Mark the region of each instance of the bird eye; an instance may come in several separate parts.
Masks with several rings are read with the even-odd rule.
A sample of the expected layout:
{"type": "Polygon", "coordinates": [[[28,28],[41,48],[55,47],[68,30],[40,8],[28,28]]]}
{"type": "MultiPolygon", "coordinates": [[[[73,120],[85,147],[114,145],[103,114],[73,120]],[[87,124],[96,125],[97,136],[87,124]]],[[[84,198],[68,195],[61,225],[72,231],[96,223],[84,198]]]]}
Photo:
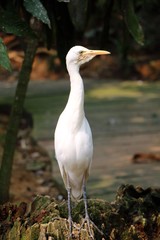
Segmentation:
{"type": "Polygon", "coordinates": [[[80,51],[80,54],[84,53],[82,52],[84,51],[80,51]]]}

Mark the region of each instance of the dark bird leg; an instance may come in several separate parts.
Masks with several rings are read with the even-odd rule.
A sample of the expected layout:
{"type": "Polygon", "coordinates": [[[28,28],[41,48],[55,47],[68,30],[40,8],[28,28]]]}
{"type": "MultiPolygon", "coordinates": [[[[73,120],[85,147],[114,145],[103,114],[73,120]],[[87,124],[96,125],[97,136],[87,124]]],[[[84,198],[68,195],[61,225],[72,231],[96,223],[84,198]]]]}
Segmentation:
{"type": "Polygon", "coordinates": [[[68,194],[68,216],[69,228],[69,232],[71,238],[72,236],[72,223],[71,208],[71,189],[69,186],[67,190],[68,194]]]}
{"type": "Polygon", "coordinates": [[[67,186],[68,200],[68,215],[69,229],[69,239],[72,239],[72,222],[71,207],[71,189],[68,176],[67,177],[67,186]]]}
{"type": "Polygon", "coordinates": [[[93,239],[94,239],[91,228],[90,223],[92,223],[92,221],[90,219],[88,212],[87,195],[86,197],[86,186],[84,182],[85,182],[84,180],[83,185],[83,197],[85,209],[85,217],[82,224],[83,226],[85,222],[87,223],[89,234],[92,240],[93,239]]]}
{"type": "Polygon", "coordinates": [[[85,179],[83,182],[83,197],[85,209],[85,218],[84,218],[82,223],[80,229],[81,230],[85,223],[86,221],[88,229],[90,237],[92,238],[90,239],[94,239],[92,231],[91,224],[101,235],[105,235],[104,234],[94,223],[90,218],[88,212],[88,206],[87,201],[86,190],[85,179]]]}

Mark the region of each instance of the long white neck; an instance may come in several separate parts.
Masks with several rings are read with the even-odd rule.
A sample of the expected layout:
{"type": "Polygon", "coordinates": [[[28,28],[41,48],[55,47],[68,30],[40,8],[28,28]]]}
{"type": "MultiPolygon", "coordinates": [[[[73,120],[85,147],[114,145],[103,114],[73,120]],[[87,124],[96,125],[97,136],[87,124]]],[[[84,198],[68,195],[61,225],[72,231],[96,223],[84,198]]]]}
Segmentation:
{"type": "Polygon", "coordinates": [[[84,90],[83,81],[79,73],[79,67],[75,65],[74,65],[67,66],[67,67],[70,78],[70,92],[67,104],[65,109],[69,112],[68,113],[72,115],[71,117],[74,119],[74,124],[75,124],[79,125],[83,119],[84,115],[84,90]]]}

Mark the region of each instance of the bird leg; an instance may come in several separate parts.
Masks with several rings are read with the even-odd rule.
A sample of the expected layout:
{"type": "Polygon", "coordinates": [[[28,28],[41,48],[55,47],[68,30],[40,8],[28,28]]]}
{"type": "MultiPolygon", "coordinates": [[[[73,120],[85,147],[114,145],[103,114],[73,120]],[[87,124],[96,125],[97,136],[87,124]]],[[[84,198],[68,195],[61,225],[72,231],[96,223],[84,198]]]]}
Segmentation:
{"type": "Polygon", "coordinates": [[[81,230],[85,223],[86,221],[89,233],[91,239],[94,239],[94,237],[92,233],[93,232],[91,226],[92,225],[101,235],[105,235],[104,234],[95,224],[90,218],[88,213],[88,209],[87,200],[86,192],[85,179],[83,182],[83,197],[85,209],[85,218],[84,218],[80,228],[79,231],[81,230]]]}
{"type": "Polygon", "coordinates": [[[72,222],[71,207],[71,189],[69,181],[69,178],[67,174],[67,186],[68,200],[68,215],[69,229],[69,239],[72,239],[72,222]]]}
{"type": "Polygon", "coordinates": [[[71,208],[71,189],[70,186],[67,190],[68,194],[68,216],[69,228],[69,232],[71,238],[72,236],[72,223],[71,208]]]}

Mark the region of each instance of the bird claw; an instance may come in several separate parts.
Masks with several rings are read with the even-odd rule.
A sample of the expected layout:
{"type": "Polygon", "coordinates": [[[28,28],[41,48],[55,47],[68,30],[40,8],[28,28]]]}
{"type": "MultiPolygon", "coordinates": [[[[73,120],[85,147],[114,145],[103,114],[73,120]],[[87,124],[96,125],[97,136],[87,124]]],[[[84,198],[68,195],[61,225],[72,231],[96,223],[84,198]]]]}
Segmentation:
{"type": "Polygon", "coordinates": [[[93,230],[93,226],[103,237],[104,235],[104,234],[95,224],[89,217],[90,216],[88,216],[84,218],[82,223],[79,229],[79,234],[81,230],[85,224],[86,222],[87,224],[88,231],[90,238],[94,240],[95,238],[94,237],[93,230]]]}
{"type": "Polygon", "coordinates": [[[86,222],[87,224],[87,226],[90,238],[93,239],[94,239],[93,232],[93,230],[91,226],[92,223],[89,218],[84,218],[82,223],[79,229],[79,235],[80,233],[80,232],[83,227],[83,225],[84,227],[86,222]]]}
{"type": "Polygon", "coordinates": [[[71,233],[69,233],[68,238],[68,240],[72,240],[73,238],[73,234],[71,233]]]}
{"type": "Polygon", "coordinates": [[[79,231],[79,229],[75,223],[73,222],[72,218],[68,218],[69,228],[69,233],[68,240],[72,239],[74,236],[73,231],[72,233],[73,229],[74,228],[79,231]]]}
{"type": "Polygon", "coordinates": [[[73,222],[71,217],[68,218],[69,228],[69,234],[68,239],[72,239],[72,235],[73,237],[72,232],[72,228],[73,222]]]}

